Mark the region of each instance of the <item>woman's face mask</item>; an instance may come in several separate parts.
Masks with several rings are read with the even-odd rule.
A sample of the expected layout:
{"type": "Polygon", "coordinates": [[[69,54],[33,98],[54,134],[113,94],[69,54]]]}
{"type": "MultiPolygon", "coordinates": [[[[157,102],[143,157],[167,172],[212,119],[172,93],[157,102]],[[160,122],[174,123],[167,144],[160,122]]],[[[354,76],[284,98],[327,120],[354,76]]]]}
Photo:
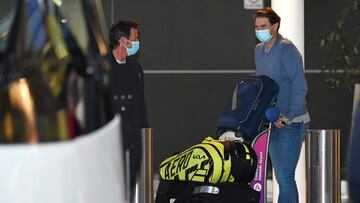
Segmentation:
{"type": "Polygon", "coordinates": [[[259,41],[262,42],[267,42],[271,40],[272,36],[270,32],[270,29],[267,29],[263,30],[255,30],[255,34],[259,41]]]}

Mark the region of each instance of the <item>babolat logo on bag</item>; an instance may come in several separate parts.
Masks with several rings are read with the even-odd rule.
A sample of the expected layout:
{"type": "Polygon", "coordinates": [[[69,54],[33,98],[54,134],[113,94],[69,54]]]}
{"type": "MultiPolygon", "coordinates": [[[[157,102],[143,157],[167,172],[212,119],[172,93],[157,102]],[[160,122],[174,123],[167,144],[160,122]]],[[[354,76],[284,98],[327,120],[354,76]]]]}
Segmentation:
{"type": "MultiPolygon", "coordinates": [[[[255,173],[257,160],[256,159],[256,154],[251,154],[251,147],[243,143],[236,143],[241,146],[241,150],[227,150],[225,142],[214,140],[210,137],[205,139],[202,143],[191,147],[175,155],[168,158],[161,163],[160,168],[160,174],[163,180],[176,180],[185,181],[204,182],[215,183],[232,181],[239,179],[238,176],[234,178],[231,171],[233,171],[232,167],[232,163],[235,159],[239,159],[240,155],[245,155],[240,158],[247,165],[255,165],[252,177],[255,173]]],[[[245,173],[244,167],[242,167],[243,172],[241,174],[245,173]]],[[[235,167],[240,164],[234,163],[235,167]]],[[[236,170],[234,174],[239,174],[236,170]]],[[[249,178],[245,178],[247,182],[249,178]]],[[[245,179],[242,176],[241,179],[245,179]]]]}

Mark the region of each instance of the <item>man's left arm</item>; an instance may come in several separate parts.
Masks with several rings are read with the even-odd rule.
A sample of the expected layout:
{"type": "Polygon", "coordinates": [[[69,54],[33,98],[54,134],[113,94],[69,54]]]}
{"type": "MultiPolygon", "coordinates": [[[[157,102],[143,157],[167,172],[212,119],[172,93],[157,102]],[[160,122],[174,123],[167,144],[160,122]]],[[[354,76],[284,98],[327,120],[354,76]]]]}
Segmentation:
{"type": "Polygon", "coordinates": [[[288,110],[288,115],[286,115],[290,120],[299,115],[294,115],[302,109],[306,100],[306,96],[308,88],[304,73],[302,57],[296,47],[292,44],[288,44],[284,47],[282,61],[285,68],[285,71],[289,78],[291,82],[290,93],[290,98],[288,110]]]}
{"type": "Polygon", "coordinates": [[[138,71],[140,84],[140,122],[141,128],[148,128],[150,127],[148,117],[147,105],[145,95],[145,89],[144,74],[142,66],[138,60],[136,58],[134,61],[138,67],[138,71]]]}

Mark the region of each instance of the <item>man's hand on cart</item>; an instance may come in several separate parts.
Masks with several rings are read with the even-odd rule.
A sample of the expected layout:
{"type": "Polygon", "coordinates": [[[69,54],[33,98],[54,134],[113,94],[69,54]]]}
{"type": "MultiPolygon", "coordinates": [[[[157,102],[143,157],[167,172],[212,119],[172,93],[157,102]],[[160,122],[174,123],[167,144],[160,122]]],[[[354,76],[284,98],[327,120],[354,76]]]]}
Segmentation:
{"type": "Polygon", "coordinates": [[[286,125],[291,125],[291,120],[289,119],[280,112],[278,108],[274,107],[271,107],[267,109],[265,113],[266,118],[271,122],[273,122],[276,127],[279,128],[284,127],[286,125]]]}

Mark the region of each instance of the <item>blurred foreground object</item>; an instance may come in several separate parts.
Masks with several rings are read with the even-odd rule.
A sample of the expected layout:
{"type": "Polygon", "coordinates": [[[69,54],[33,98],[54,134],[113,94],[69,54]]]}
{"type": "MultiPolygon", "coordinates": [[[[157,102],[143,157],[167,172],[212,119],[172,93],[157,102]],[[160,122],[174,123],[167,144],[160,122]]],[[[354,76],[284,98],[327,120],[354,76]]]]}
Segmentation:
{"type": "Polygon", "coordinates": [[[101,2],[96,0],[53,1],[47,0],[19,0],[8,36],[0,39],[7,45],[1,55],[0,68],[0,162],[4,164],[0,165],[0,202],[25,202],[29,203],[50,202],[60,203],[67,202],[77,203],[114,202],[125,202],[120,120],[119,116],[114,117],[110,103],[109,86],[109,65],[106,59],[108,52],[104,38],[101,8],[101,2]]]}
{"type": "Polygon", "coordinates": [[[80,46],[68,24],[57,20],[58,16],[63,16],[59,7],[51,1],[20,0],[18,3],[12,26],[9,34],[7,46],[1,62],[0,71],[0,143],[32,143],[65,140],[71,139],[79,135],[91,132],[103,126],[113,118],[108,91],[108,65],[105,59],[107,52],[104,39],[100,34],[100,26],[94,15],[96,14],[92,8],[89,1],[83,1],[78,9],[82,14],[84,26],[82,32],[86,33],[87,39],[84,49],[80,46]]]}
{"type": "Polygon", "coordinates": [[[349,175],[348,179],[349,183],[349,188],[350,198],[352,202],[360,202],[360,196],[359,192],[360,186],[360,176],[359,172],[360,168],[360,159],[359,161],[360,154],[360,150],[359,146],[360,142],[360,84],[356,84],[358,85],[355,85],[354,96],[353,115],[352,122],[352,126],[350,145],[349,158],[348,162],[349,166],[348,165],[349,175]]]}
{"type": "Polygon", "coordinates": [[[58,203],[97,203],[101,202],[112,203],[119,202],[126,203],[124,191],[122,159],[120,148],[119,125],[119,117],[117,117],[104,127],[85,136],[77,138],[69,142],[61,142],[45,143],[34,145],[25,144],[11,145],[4,145],[0,146],[0,160],[2,164],[0,168],[0,179],[2,180],[0,184],[0,202],[13,203],[43,203],[47,202],[58,203]]]}

